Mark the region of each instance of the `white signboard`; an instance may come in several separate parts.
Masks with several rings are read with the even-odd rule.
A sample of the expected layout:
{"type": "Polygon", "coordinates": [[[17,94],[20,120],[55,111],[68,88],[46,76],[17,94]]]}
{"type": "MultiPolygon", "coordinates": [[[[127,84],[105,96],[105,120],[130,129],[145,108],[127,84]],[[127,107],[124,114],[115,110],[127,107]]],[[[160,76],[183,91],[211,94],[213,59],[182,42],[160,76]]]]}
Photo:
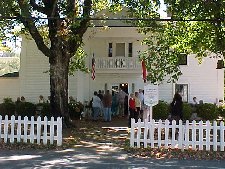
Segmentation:
{"type": "Polygon", "coordinates": [[[158,104],[158,85],[155,85],[149,84],[145,86],[144,87],[144,104],[148,105],[149,106],[153,106],[158,104]]]}

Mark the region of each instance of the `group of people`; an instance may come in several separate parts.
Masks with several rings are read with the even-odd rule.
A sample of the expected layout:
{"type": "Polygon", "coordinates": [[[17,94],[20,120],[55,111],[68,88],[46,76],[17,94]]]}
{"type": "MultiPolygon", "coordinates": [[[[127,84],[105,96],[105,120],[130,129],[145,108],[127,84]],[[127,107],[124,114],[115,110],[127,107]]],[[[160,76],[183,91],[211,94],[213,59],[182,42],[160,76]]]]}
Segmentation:
{"type": "Polygon", "coordinates": [[[103,113],[104,121],[106,122],[110,122],[111,120],[111,115],[112,99],[112,95],[111,95],[109,90],[107,90],[105,94],[100,90],[98,91],[100,92],[94,91],[94,96],[92,98],[91,103],[92,111],[92,115],[93,121],[97,121],[99,118],[99,116],[102,116],[103,113]]]}
{"type": "Polygon", "coordinates": [[[130,94],[129,105],[129,120],[128,125],[130,128],[131,124],[131,119],[134,118],[137,123],[138,118],[144,119],[144,115],[146,111],[145,112],[146,108],[146,105],[144,103],[144,90],[140,89],[139,88],[139,92],[132,93],[130,94]]]}

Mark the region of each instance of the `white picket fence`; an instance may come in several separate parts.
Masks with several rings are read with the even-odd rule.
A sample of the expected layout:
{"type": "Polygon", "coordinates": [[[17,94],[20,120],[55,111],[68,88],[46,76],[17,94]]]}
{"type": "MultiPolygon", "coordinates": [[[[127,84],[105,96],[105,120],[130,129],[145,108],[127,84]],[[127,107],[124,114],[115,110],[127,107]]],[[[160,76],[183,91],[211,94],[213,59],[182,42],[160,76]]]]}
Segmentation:
{"type": "Polygon", "coordinates": [[[54,141],[56,141],[57,145],[60,146],[62,145],[62,118],[58,117],[56,121],[54,121],[54,117],[53,116],[49,122],[46,116],[42,121],[41,117],[37,117],[36,121],[33,116],[29,119],[25,116],[23,120],[20,115],[16,120],[15,116],[11,116],[10,120],[7,114],[4,119],[4,121],[2,116],[0,116],[0,141],[4,140],[4,143],[8,143],[8,142],[12,143],[19,142],[43,144],[45,145],[51,143],[49,144],[54,144],[54,141]]]}
{"type": "Polygon", "coordinates": [[[172,124],[170,124],[169,120],[164,121],[160,120],[157,123],[154,119],[150,122],[147,121],[141,122],[140,118],[136,124],[134,119],[131,120],[130,146],[133,147],[138,147],[138,148],[142,147],[147,148],[148,146],[152,148],[161,148],[159,147],[170,148],[188,149],[199,150],[209,150],[218,151],[216,150],[224,151],[225,142],[224,137],[225,133],[224,132],[225,129],[223,120],[219,124],[215,120],[211,125],[210,121],[202,122],[201,120],[198,124],[195,120],[191,122],[187,121],[184,124],[180,119],[179,124],[176,124],[176,121],[172,121],[172,124]]]}

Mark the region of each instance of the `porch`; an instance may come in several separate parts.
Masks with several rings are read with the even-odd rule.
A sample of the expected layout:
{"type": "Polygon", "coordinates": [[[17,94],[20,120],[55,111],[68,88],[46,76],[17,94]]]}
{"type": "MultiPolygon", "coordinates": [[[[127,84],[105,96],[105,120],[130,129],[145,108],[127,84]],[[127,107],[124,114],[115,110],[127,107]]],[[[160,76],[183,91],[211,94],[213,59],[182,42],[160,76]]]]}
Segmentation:
{"type": "Polygon", "coordinates": [[[135,57],[95,57],[95,66],[96,70],[131,70],[136,71],[136,72],[141,70],[141,64],[139,60],[139,58],[135,57]]]}

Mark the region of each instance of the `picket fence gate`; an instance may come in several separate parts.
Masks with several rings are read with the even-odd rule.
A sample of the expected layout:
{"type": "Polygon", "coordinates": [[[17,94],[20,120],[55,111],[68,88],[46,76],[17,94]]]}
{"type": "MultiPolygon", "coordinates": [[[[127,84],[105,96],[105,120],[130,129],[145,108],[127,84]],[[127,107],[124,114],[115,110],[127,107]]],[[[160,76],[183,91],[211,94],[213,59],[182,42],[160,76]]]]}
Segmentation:
{"type": "Polygon", "coordinates": [[[190,149],[197,150],[205,150],[210,151],[208,150],[218,151],[216,150],[224,151],[225,142],[224,137],[225,133],[224,132],[225,129],[223,121],[219,122],[219,126],[217,120],[210,124],[210,121],[203,122],[203,121],[198,122],[194,121],[190,122],[188,120],[183,124],[183,120],[180,120],[178,125],[174,119],[171,125],[169,120],[162,121],[162,120],[157,121],[153,120],[149,122],[146,119],[143,123],[139,118],[137,124],[134,119],[131,119],[130,147],[138,147],[138,148],[142,147],[146,148],[149,146],[152,148],[158,148],[162,147],[167,148],[190,149]]]}
{"type": "Polygon", "coordinates": [[[25,116],[23,120],[20,115],[16,120],[16,118],[13,114],[9,120],[9,118],[7,114],[4,119],[1,115],[0,118],[0,141],[4,140],[4,143],[9,143],[7,142],[13,143],[18,142],[43,144],[45,145],[51,143],[49,144],[54,144],[54,141],[56,141],[57,145],[60,146],[62,145],[62,118],[58,117],[56,121],[55,121],[53,116],[49,122],[46,116],[44,118],[42,122],[40,115],[36,120],[33,116],[29,120],[27,116],[25,116]]]}

